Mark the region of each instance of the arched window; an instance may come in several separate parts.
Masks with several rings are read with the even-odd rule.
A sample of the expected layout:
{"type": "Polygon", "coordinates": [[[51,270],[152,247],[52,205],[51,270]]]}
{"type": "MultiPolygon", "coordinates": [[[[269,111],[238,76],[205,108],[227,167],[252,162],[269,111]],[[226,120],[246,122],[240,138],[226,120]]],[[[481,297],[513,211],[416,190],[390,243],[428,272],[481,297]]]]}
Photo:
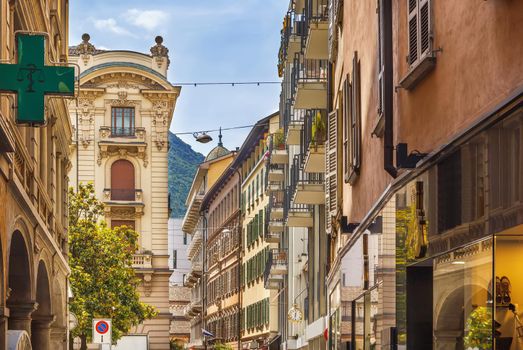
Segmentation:
{"type": "Polygon", "coordinates": [[[135,201],[135,174],[134,167],[132,163],[126,160],[121,159],[114,162],[111,167],[111,200],[122,200],[135,201]]]}

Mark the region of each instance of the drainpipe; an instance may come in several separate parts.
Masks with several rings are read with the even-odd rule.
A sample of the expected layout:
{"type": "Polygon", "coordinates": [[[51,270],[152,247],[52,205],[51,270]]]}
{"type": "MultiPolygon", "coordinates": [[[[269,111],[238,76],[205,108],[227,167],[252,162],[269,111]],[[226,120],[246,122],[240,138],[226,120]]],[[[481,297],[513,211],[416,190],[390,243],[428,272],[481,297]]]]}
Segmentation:
{"type": "Polygon", "coordinates": [[[384,168],[393,178],[397,178],[397,170],[394,164],[394,160],[393,113],[393,93],[394,89],[393,82],[393,41],[392,10],[392,0],[382,0],[381,2],[382,8],[380,9],[382,15],[384,55],[384,92],[384,168]]]}

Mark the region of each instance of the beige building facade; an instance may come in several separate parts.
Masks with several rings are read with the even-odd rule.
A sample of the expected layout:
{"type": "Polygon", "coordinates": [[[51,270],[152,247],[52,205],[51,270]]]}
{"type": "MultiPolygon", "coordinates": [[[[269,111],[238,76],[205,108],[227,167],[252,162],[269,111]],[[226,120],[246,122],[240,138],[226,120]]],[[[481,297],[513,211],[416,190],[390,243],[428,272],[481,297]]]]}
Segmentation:
{"type": "Polygon", "coordinates": [[[202,331],[207,325],[207,312],[205,305],[209,291],[209,275],[206,268],[207,247],[205,243],[209,226],[206,216],[201,213],[202,202],[208,192],[216,183],[234,159],[235,153],[223,147],[220,134],[220,142],[207,156],[198,167],[186,200],[187,211],[182,224],[182,231],[191,236],[191,242],[187,249],[187,256],[191,264],[190,270],[185,277],[184,285],[191,289],[190,302],[184,309],[184,315],[190,322],[190,338],[187,348],[192,349],[201,349],[206,347],[208,338],[204,336],[202,331]]]}
{"type": "Polygon", "coordinates": [[[72,168],[69,173],[73,188],[78,183],[94,183],[97,197],[105,203],[105,219],[111,227],[126,225],[134,228],[139,234],[140,250],[135,253],[133,264],[137,275],[142,281],[138,289],[142,301],[156,307],[158,316],[131,329],[129,334],[146,337],[150,349],[168,349],[171,314],[169,310],[169,278],[167,225],[168,221],[168,133],[180,88],[173,85],[167,80],[167,71],[169,66],[168,49],[162,45],[163,38],[158,37],[149,54],[127,51],[109,51],[97,50],[89,41],[89,34],[84,34],[80,45],[69,48],[70,62],[80,66],[80,93],[77,105],[72,103],[69,110],[77,141],[72,144],[72,168]]]}
{"type": "Polygon", "coordinates": [[[240,181],[240,175],[233,166],[237,162],[233,161],[206,194],[202,202],[201,212],[206,218],[208,235],[205,242],[206,248],[206,254],[207,288],[205,302],[206,329],[215,336],[214,342],[226,344],[235,349],[239,349],[240,291],[240,282],[239,277],[241,244],[240,197],[241,186],[240,181]]]}
{"type": "Polygon", "coordinates": [[[277,289],[270,288],[269,284],[280,284],[287,272],[287,253],[274,241],[269,239],[270,214],[269,209],[269,197],[266,191],[273,175],[277,177],[283,174],[271,174],[267,165],[267,154],[270,136],[278,130],[279,124],[279,113],[274,113],[256,123],[242,146],[238,159],[238,167],[242,177],[241,191],[242,235],[241,256],[242,260],[241,271],[241,301],[242,313],[240,323],[242,348],[258,348],[267,349],[272,346],[277,346],[280,323],[278,313],[280,300],[277,289]]]}
{"type": "MultiPolygon", "coordinates": [[[[67,261],[68,246],[67,241],[67,193],[68,183],[67,172],[71,165],[69,153],[72,131],[67,109],[67,102],[62,98],[45,98],[45,125],[38,127],[16,125],[15,119],[18,107],[16,95],[2,92],[0,96],[0,203],[0,335],[0,348],[5,349],[9,343],[20,349],[67,349],[68,341],[67,277],[69,273],[67,261]]],[[[68,21],[68,1],[57,0],[45,2],[5,1],[0,2],[0,58],[2,63],[17,64],[17,31],[46,33],[46,51],[45,64],[51,66],[56,62],[67,63],[68,21]]]]}

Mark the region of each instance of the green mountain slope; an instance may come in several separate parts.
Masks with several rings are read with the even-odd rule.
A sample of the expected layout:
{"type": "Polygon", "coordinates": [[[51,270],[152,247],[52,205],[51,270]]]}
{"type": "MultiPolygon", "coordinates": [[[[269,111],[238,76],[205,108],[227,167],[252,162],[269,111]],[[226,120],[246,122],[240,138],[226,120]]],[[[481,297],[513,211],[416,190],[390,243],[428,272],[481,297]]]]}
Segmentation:
{"type": "Polygon", "coordinates": [[[185,205],[186,197],[190,189],[194,175],[198,166],[204,159],[203,155],[197,152],[193,151],[191,147],[175,135],[169,132],[169,142],[170,146],[168,163],[169,173],[169,189],[171,204],[171,217],[176,218],[183,218],[186,210],[185,205]]]}

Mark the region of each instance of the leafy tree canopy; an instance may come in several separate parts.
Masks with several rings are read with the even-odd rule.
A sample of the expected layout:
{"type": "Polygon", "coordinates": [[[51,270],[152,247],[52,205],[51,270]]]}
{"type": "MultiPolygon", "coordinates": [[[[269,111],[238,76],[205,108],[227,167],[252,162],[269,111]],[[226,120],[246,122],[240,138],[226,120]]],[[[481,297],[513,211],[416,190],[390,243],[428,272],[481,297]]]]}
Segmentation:
{"type": "Polygon", "coordinates": [[[82,349],[86,349],[86,343],[92,336],[92,318],[107,317],[112,319],[112,339],[114,343],[129,331],[131,327],[155,316],[156,312],[153,307],[140,302],[138,293],[136,289],[140,281],[135,275],[132,265],[133,253],[138,250],[137,240],[138,236],[135,231],[124,226],[111,229],[100,219],[104,209],[103,204],[95,197],[93,184],[80,184],[77,193],[70,189],[69,194],[69,263],[71,270],[70,283],[73,295],[69,305],[71,311],[78,317],[78,325],[72,332],[73,336],[79,336],[82,340],[82,349]]]}

